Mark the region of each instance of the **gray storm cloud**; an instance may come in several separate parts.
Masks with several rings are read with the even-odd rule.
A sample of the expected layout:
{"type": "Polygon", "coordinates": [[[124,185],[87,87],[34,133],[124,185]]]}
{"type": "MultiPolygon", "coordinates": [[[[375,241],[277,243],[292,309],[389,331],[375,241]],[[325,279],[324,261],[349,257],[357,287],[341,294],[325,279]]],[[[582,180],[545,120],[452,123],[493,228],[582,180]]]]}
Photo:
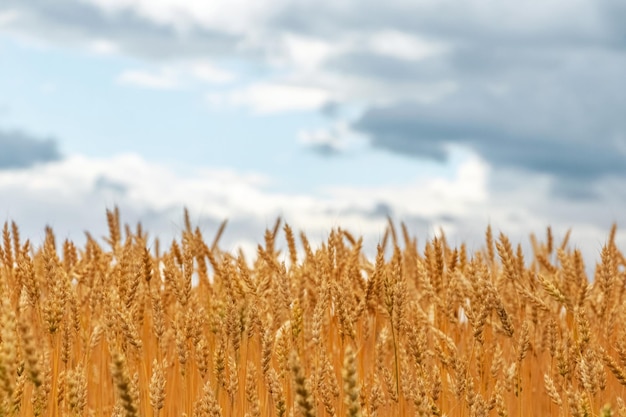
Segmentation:
{"type": "MultiPolygon", "coordinates": [[[[488,56],[484,51],[473,57],[465,51],[452,53],[433,66],[443,68],[442,75],[456,80],[457,90],[434,102],[424,103],[406,100],[387,105],[368,108],[353,125],[354,129],[369,136],[371,144],[375,147],[411,156],[441,161],[446,160],[450,145],[460,145],[471,149],[497,168],[514,168],[550,175],[559,181],[593,181],[611,175],[626,175],[626,120],[621,116],[626,108],[626,86],[620,80],[626,69],[626,60],[619,54],[608,51],[591,51],[584,55],[557,49],[550,58],[543,52],[531,53],[522,61],[512,64],[504,57],[481,60],[480,56],[488,56]]],[[[395,73],[387,68],[383,72],[395,73]]]]}
{"type": "Polygon", "coordinates": [[[38,163],[56,161],[62,158],[57,146],[57,142],[53,139],[38,139],[18,131],[0,131],[0,169],[28,168],[38,163]]]}

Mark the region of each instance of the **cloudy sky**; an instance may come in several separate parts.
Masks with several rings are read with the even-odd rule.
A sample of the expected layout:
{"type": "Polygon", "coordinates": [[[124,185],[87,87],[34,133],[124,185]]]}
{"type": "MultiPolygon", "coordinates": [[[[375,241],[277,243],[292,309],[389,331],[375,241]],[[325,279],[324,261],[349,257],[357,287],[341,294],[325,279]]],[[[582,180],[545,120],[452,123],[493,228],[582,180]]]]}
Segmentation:
{"type": "Polygon", "coordinates": [[[626,25],[626,3],[621,0],[531,0],[524,2],[485,0],[290,1],[122,0],[1,0],[0,5],[0,218],[19,222],[25,236],[41,240],[43,227],[50,223],[61,237],[80,239],[84,229],[100,235],[106,233],[105,208],[118,205],[126,222],[141,220],[154,235],[170,238],[182,229],[182,207],[189,207],[193,219],[210,236],[225,217],[230,220],[222,246],[253,245],[280,214],[293,226],[321,238],[332,226],[343,226],[375,243],[383,232],[387,214],[406,223],[422,241],[443,227],[452,243],[467,241],[477,247],[488,223],[519,241],[551,224],[559,237],[572,227],[572,240],[594,263],[612,222],[626,224],[626,25]]]}

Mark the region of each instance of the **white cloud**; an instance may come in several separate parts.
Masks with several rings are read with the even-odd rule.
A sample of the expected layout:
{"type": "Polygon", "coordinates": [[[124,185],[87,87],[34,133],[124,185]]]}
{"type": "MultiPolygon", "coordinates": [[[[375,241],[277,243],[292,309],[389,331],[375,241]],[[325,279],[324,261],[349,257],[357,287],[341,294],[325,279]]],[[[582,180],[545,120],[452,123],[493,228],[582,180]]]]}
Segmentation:
{"type": "MultiPolygon", "coordinates": [[[[208,218],[218,222],[225,218],[231,219],[235,224],[262,225],[272,221],[278,215],[283,215],[294,227],[319,233],[326,232],[333,226],[357,227],[359,232],[377,235],[385,221],[384,216],[371,217],[372,210],[383,200],[404,216],[436,215],[441,210],[448,212],[451,203],[459,208],[453,214],[464,214],[462,207],[483,201],[484,173],[478,161],[471,161],[461,168],[457,177],[452,180],[425,180],[389,188],[371,189],[352,189],[330,188],[318,195],[289,194],[267,191],[272,180],[257,174],[243,174],[228,170],[206,169],[183,175],[161,165],[150,163],[137,155],[121,155],[110,158],[91,158],[73,156],[58,162],[37,166],[32,169],[0,171],[0,193],[3,203],[0,212],[10,218],[15,217],[32,231],[35,224],[41,227],[47,222],[62,225],[65,233],[76,234],[97,225],[105,207],[117,204],[138,218],[150,217],[156,233],[166,232],[171,222],[179,219],[183,206],[187,206],[194,215],[208,218]],[[93,223],[82,223],[81,218],[93,223]]],[[[245,230],[240,235],[255,235],[263,230],[245,230]]]]}
{"type": "MultiPolygon", "coordinates": [[[[530,231],[541,235],[549,223],[559,238],[573,225],[572,243],[582,249],[589,265],[594,263],[610,226],[610,220],[602,224],[579,220],[579,216],[587,217],[594,204],[573,206],[570,201],[549,200],[550,184],[542,179],[525,179],[517,189],[496,195],[489,194],[490,171],[483,161],[471,155],[460,161],[453,176],[409,178],[390,186],[356,188],[341,186],[328,187],[313,195],[269,191],[272,179],[253,173],[245,174],[229,170],[205,169],[183,174],[161,165],[150,163],[137,155],[120,155],[112,158],[89,158],[78,156],[24,170],[0,170],[0,214],[3,218],[16,221],[21,228],[23,238],[32,238],[37,245],[43,235],[43,225],[51,224],[60,238],[70,238],[80,242],[86,229],[97,237],[107,234],[104,209],[119,205],[124,221],[131,225],[140,220],[151,235],[167,242],[182,231],[182,208],[188,206],[192,218],[207,235],[211,235],[223,219],[229,218],[229,225],[222,241],[223,248],[233,250],[242,245],[249,249],[262,240],[264,228],[271,226],[278,215],[282,216],[296,230],[305,230],[314,242],[324,238],[332,227],[340,226],[364,237],[368,254],[372,254],[386,226],[386,211],[390,210],[394,220],[406,222],[410,229],[422,242],[442,227],[452,244],[468,243],[470,250],[477,250],[482,244],[486,224],[491,223],[496,234],[501,230],[510,235],[514,243],[527,242],[530,231]]],[[[623,196],[614,199],[613,207],[622,207],[623,196]]],[[[614,184],[608,184],[606,192],[611,192],[614,184]]],[[[618,234],[620,243],[626,236],[618,234]]]]}
{"type": "Polygon", "coordinates": [[[189,72],[197,79],[204,82],[220,84],[232,81],[235,79],[235,75],[232,73],[223,69],[219,68],[211,63],[206,61],[200,61],[195,63],[191,63],[189,66],[189,72]]]}
{"type": "Polygon", "coordinates": [[[144,88],[164,90],[169,90],[178,88],[180,85],[179,78],[176,72],[166,69],[155,72],[151,72],[143,70],[127,70],[120,74],[117,79],[117,83],[131,85],[144,88]]]}
{"type": "Polygon", "coordinates": [[[98,55],[111,55],[116,53],[119,51],[119,47],[116,42],[106,39],[99,38],[101,39],[95,39],[89,42],[88,43],[88,49],[94,53],[98,55]]]}
{"type": "Polygon", "coordinates": [[[110,158],[88,158],[80,156],[69,157],[59,162],[40,165],[28,170],[0,170],[0,214],[5,218],[16,220],[23,229],[25,238],[40,236],[45,224],[52,224],[61,236],[81,240],[83,231],[88,230],[98,237],[106,233],[106,223],[102,221],[105,208],[118,205],[128,222],[142,221],[152,235],[168,240],[180,232],[182,209],[187,206],[195,218],[204,219],[204,224],[218,223],[227,218],[231,219],[236,232],[233,239],[256,239],[255,232],[262,234],[263,230],[256,230],[253,223],[264,218],[273,218],[278,214],[275,199],[262,191],[267,179],[257,174],[241,174],[226,170],[209,170],[197,171],[192,175],[181,175],[164,166],[149,163],[137,155],[122,155],[110,158]]]}
{"type": "Polygon", "coordinates": [[[424,59],[442,53],[447,49],[441,41],[430,41],[411,34],[405,33],[395,30],[387,30],[374,33],[368,39],[370,48],[375,52],[380,54],[402,59],[415,61],[424,59]]]}
{"type": "Polygon", "coordinates": [[[235,79],[235,74],[220,68],[205,60],[198,60],[178,63],[177,65],[167,65],[155,70],[127,70],[121,73],[117,78],[117,82],[121,84],[133,85],[144,88],[166,90],[179,89],[193,81],[197,81],[202,83],[221,84],[229,82],[235,79]]]}
{"type": "Polygon", "coordinates": [[[334,43],[311,37],[300,36],[293,34],[286,34],[283,40],[285,49],[284,54],[284,58],[290,65],[303,71],[310,71],[318,69],[324,61],[330,56],[339,52],[341,46],[334,43]]]}
{"type": "Polygon", "coordinates": [[[9,9],[10,10],[0,11],[0,28],[6,25],[10,25],[18,20],[20,15],[18,11],[9,9]]]}
{"type": "Polygon", "coordinates": [[[328,192],[336,199],[340,198],[349,201],[356,201],[372,206],[378,202],[383,201],[391,205],[400,216],[420,216],[426,218],[435,218],[443,215],[459,217],[471,216],[476,208],[488,204],[489,196],[487,185],[489,169],[485,163],[473,155],[458,165],[455,176],[451,178],[437,177],[428,177],[409,179],[406,184],[390,185],[382,187],[366,187],[362,188],[334,187],[328,188],[328,192]]]}
{"type": "Polygon", "coordinates": [[[264,114],[290,111],[317,110],[324,104],[332,99],[331,93],[325,89],[292,85],[272,83],[256,83],[242,89],[235,90],[225,93],[212,93],[207,96],[209,103],[216,106],[225,105],[250,107],[253,111],[264,114]]]}

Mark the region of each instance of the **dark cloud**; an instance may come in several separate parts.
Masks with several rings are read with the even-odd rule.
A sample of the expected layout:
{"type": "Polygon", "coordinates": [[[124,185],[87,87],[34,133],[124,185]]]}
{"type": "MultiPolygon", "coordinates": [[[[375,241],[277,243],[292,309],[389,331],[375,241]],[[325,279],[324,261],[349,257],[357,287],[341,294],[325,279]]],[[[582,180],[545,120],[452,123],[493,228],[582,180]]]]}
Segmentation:
{"type": "Polygon", "coordinates": [[[379,80],[383,80],[391,84],[400,83],[405,83],[408,81],[439,81],[447,69],[443,67],[441,62],[430,60],[424,62],[410,61],[374,53],[368,52],[354,52],[341,55],[328,60],[326,66],[330,70],[348,75],[364,77],[379,80]]]}
{"type": "Polygon", "coordinates": [[[626,48],[626,27],[623,22],[626,21],[626,3],[621,0],[604,0],[602,3],[601,16],[605,22],[605,26],[608,32],[607,38],[610,40],[613,46],[622,50],[626,48]]]}
{"type": "Polygon", "coordinates": [[[555,196],[569,201],[582,202],[601,201],[602,197],[600,192],[585,181],[578,181],[574,178],[569,180],[564,180],[560,181],[553,188],[555,196]]]}
{"type": "MultiPolygon", "coordinates": [[[[476,46],[471,54],[465,46],[437,59],[436,65],[426,64],[426,68],[441,67],[441,78],[456,80],[456,91],[428,104],[406,100],[382,107],[371,107],[353,124],[353,128],[369,136],[374,147],[412,156],[444,161],[453,145],[467,147],[478,153],[496,168],[515,168],[554,176],[560,182],[591,181],[611,175],[626,176],[626,120],[622,116],[626,108],[626,85],[621,80],[626,68],[626,59],[622,55],[603,50],[557,50],[549,57],[545,51],[522,51],[523,58],[516,57],[517,51],[498,51],[491,57],[476,46]]],[[[587,195],[570,184],[562,190],[564,195],[577,196],[587,195]]],[[[433,73],[416,72],[416,82],[423,76],[429,80],[433,73]]],[[[389,70],[384,70],[383,77],[389,76],[389,70]]],[[[359,66],[368,67],[364,60],[359,66]]],[[[380,57],[371,57],[376,62],[380,57]]]]}
{"type": "Polygon", "coordinates": [[[58,149],[57,142],[53,139],[38,139],[17,131],[10,132],[0,131],[0,169],[27,168],[39,163],[55,161],[61,159],[61,155],[58,149]]]}
{"type": "Polygon", "coordinates": [[[499,81],[508,82],[521,78],[532,77],[542,73],[549,76],[553,73],[567,67],[582,51],[574,52],[544,45],[525,45],[517,47],[510,45],[471,43],[461,43],[419,60],[409,60],[369,51],[356,51],[340,55],[327,60],[326,67],[334,72],[388,82],[391,85],[413,83],[422,85],[450,80],[461,81],[465,83],[487,81],[494,83],[499,81]]]}
{"type": "MultiPolygon", "coordinates": [[[[414,103],[405,103],[388,107],[369,109],[353,127],[369,135],[372,146],[410,156],[441,161],[446,159],[451,146],[460,146],[472,149],[497,168],[514,168],[551,175],[565,182],[580,181],[585,183],[610,175],[626,175],[626,155],[620,145],[606,138],[590,137],[586,140],[568,137],[560,132],[557,125],[552,129],[544,129],[540,126],[516,126],[498,118],[498,113],[494,107],[493,119],[472,118],[472,107],[465,108],[465,112],[450,112],[451,107],[435,109],[414,103]]],[[[572,195],[582,193],[570,184],[567,194],[572,195]]]]}
{"type": "Polygon", "coordinates": [[[620,27],[618,18],[613,17],[615,9],[624,9],[621,0],[582,1],[573,6],[564,1],[559,4],[552,3],[550,9],[539,6],[520,7],[518,3],[504,2],[493,4],[471,1],[460,3],[454,0],[428,1],[395,0],[382,2],[375,0],[348,1],[342,2],[342,7],[334,7],[335,3],[319,1],[289,2],[273,15],[272,25],[295,32],[332,39],[345,32],[362,33],[393,29],[426,37],[456,43],[475,42],[516,46],[531,44],[546,46],[553,45],[611,43],[610,35],[605,34],[604,20],[610,18],[616,22],[616,30],[620,27]]]}

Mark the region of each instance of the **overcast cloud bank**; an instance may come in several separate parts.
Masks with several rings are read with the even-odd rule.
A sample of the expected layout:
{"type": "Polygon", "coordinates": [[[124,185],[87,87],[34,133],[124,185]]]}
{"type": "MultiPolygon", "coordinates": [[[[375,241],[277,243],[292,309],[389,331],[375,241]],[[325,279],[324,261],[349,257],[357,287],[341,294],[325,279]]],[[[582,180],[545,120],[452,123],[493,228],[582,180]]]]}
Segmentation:
{"type": "Polygon", "coordinates": [[[0,131],[0,170],[4,169],[21,168],[28,168],[38,163],[54,161],[61,159],[61,155],[56,140],[52,139],[43,139],[35,138],[19,131],[0,131]]]}

